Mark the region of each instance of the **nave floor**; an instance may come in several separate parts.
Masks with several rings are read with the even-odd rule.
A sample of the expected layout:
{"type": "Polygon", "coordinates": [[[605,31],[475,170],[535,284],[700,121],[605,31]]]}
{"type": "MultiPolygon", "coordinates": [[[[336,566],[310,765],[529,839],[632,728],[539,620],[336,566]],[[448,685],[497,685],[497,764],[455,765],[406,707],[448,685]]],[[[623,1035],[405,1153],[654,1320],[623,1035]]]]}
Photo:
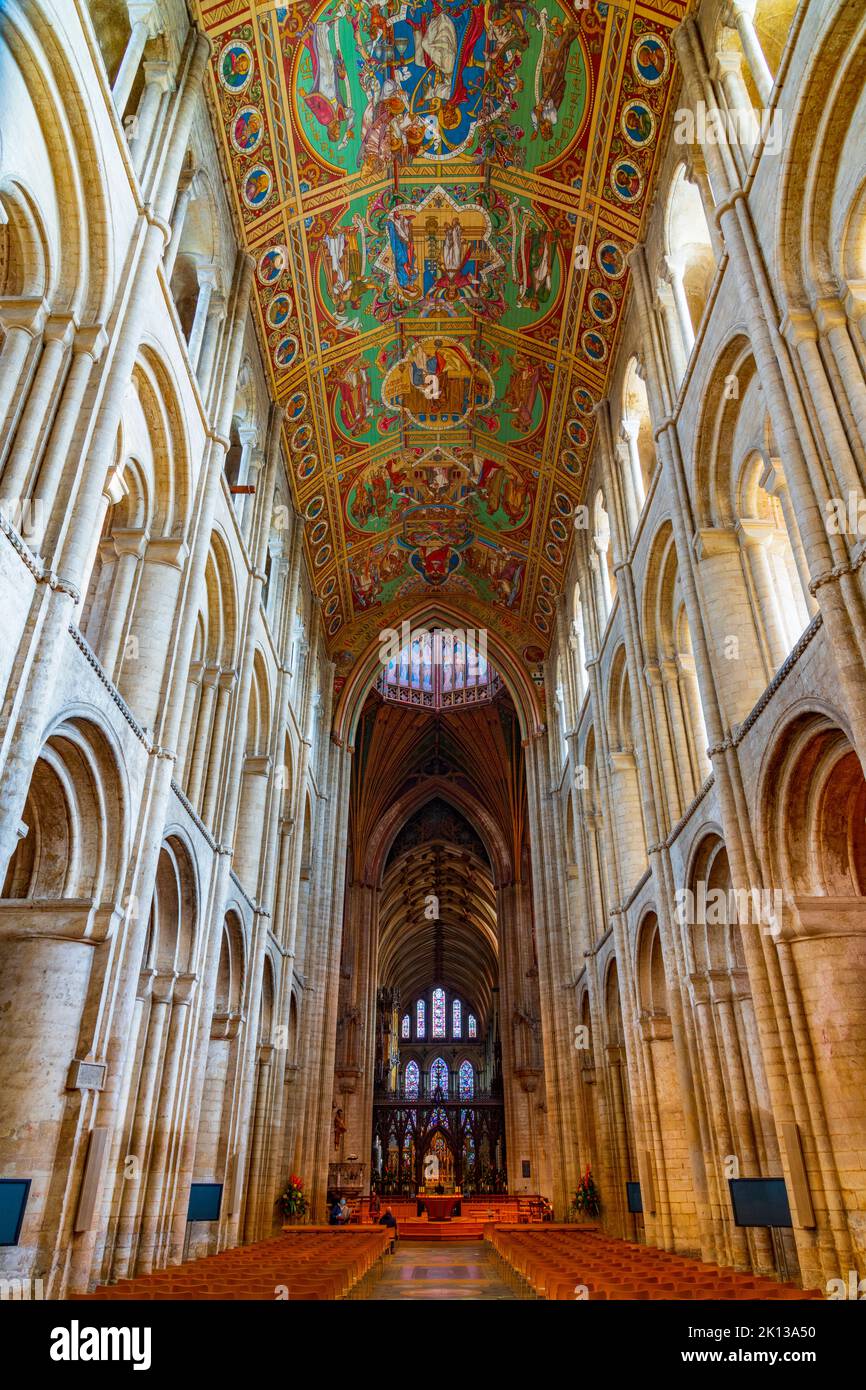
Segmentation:
{"type": "Polygon", "coordinates": [[[384,1273],[372,1288],[369,1296],[371,1300],[413,1299],[418,1300],[516,1300],[513,1290],[501,1281],[497,1264],[489,1246],[483,1241],[431,1244],[398,1241],[396,1254],[387,1260],[384,1273]]]}

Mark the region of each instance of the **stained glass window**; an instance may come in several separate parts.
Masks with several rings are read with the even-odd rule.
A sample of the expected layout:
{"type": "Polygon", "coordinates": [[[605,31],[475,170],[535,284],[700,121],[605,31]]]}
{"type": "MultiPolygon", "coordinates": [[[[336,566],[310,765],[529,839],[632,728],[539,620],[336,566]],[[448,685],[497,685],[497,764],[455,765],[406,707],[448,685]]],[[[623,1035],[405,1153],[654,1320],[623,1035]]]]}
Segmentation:
{"type": "Polygon", "coordinates": [[[419,1038],[425,1038],[425,1033],[426,1007],[424,999],[418,999],[416,1007],[416,1036],[419,1038]]]}
{"type": "Polygon", "coordinates": [[[404,1088],[405,1098],[411,1100],[417,1099],[419,1095],[420,1081],[420,1075],[418,1063],[411,1059],[406,1065],[404,1075],[404,1088]]]}
{"type": "Polygon", "coordinates": [[[446,1034],[446,1004],[444,989],[438,988],[433,990],[432,999],[432,1037],[437,1038],[444,1038],[446,1034]]]}
{"type": "Polygon", "coordinates": [[[440,1089],[443,1097],[447,1097],[448,1091],[448,1081],[449,1077],[447,1064],[442,1057],[437,1057],[433,1062],[430,1069],[430,1084],[431,1094],[440,1089]]]}
{"type": "Polygon", "coordinates": [[[486,658],[486,631],[470,629],[454,629],[416,630],[398,655],[391,655],[377,683],[378,688],[384,697],[400,703],[440,709],[489,701],[502,689],[502,680],[486,658]]]}
{"type": "Polygon", "coordinates": [[[459,1039],[462,1035],[462,1008],[460,1000],[455,998],[452,1004],[452,1036],[459,1039]]]}
{"type": "Polygon", "coordinates": [[[474,1071],[470,1060],[464,1060],[459,1069],[459,1093],[461,1100],[468,1100],[473,1098],[474,1094],[474,1071]]]}
{"type": "Polygon", "coordinates": [[[401,1027],[401,1039],[410,1039],[410,1030],[411,1026],[409,1013],[403,1016],[401,1027]]]}
{"type": "Polygon", "coordinates": [[[475,1016],[471,1012],[468,1016],[468,1037],[474,1040],[477,1036],[477,1024],[475,1016]]]}

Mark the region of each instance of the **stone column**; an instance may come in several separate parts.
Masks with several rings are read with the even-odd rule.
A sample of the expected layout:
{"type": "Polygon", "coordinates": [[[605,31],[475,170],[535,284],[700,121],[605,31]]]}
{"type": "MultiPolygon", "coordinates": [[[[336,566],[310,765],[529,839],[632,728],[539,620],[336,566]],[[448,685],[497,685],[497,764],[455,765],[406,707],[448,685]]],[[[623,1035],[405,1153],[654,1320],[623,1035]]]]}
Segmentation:
{"type": "Polygon", "coordinates": [[[176,1139],[176,1103],[181,1064],[190,1041],[190,1008],[198,980],[196,974],[182,974],[174,978],[159,1088],[155,1100],[145,1187],[139,1216],[140,1224],[136,1273],[148,1273],[164,1263],[159,1246],[160,1233],[167,1225],[166,1193],[172,1176],[168,1169],[169,1163],[178,1156],[172,1153],[172,1141],[176,1139]]]}
{"type": "Polygon", "coordinates": [[[271,759],[269,754],[249,754],[244,757],[240,806],[233,864],[234,870],[247,892],[254,897],[258,897],[257,886],[262,849],[262,828],[265,822],[265,806],[271,769],[271,759]]]}
{"type": "Polygon", "coordinates": [[[766,107],[769,103],[774,83],[773,77],[762,50],[754,24],[755,0],[731,0],[724,22],[738,32],[749,69],[762,103],[766,107]]]}
{"type": "Polygon", "coordinates": [[[147,544],[147,533],[140,529],[127,529],[115,528],[104,544],[111,552],[113,559],[102,563],[111,563],[113,571],[110,587],[105,596],[104,618],[100,626],[98,644],[90,642],[110,680],[116,682],[120,651],[129,617],[129,606],[136,575],[147,544]]]}
{"type": "MultiPolygon", "coordinates": [[[[866,1232],[862,1219],[862,1189],[863,1173],[860,1146],[866,1125],[866,910],[863,897],[795,897],[792,909],[782,914],[781,931],[775,942],[784,972],[801,997],[827,1123],[827,1135],[841,1190],[845,1223],[849,1230],[857,1269],[866,1269],[866,1232]]],[[[830,1222],[837,1225],[842,1214],[829,1210],[830,1222]]]]}
{"type": "Polygon", "coordinates": [[[3,347],[0,356],[0,447],[3,442],[4,426],[10,405],[18,391],[22,371],[34,340],[43,333],[46,321],[46,307],[42,299],[0,299],[0,325],[4,333],[3,347]]]}
{"type": "Polygon", "coordinates": [[[201,793],[211,741],[212,723],[212,713],[220,671],[219,663],[211,663],[204,667],[201,678],[201,692],[192,747],[192,756],[186,790],[186,794],[193,805],[199,808],[201,793]]]}
{"type": "Polygon", "coordinates": [[[197,265],[196,270],[199,289],[193,322],[188,343],[188,355],[194,371],[197,368],[209,312],[211,297],[216,287],[216,273],[212,266],[197,265]]]}
{"type": "Polygon", "coordinates": [[[130,148],[136,173],[141,177],[144,169],[164,95],[172,90],[172,77],[168,63],[164,60],[144,62],[145,84],[138,110],[133,134],[130,140],[130,148]]]}
{"type": "Polygon", "coordinates": [[[122,118],[137,75],[147,42],[159,33],[159,18],[157,0],[127,0],[127,7],[131,28],[131,34],[112,88],[112,95],[118,115],[122,118]]]}
{"type": "Polygon", "coordinates": [[[774,523],[755,519],[739,519],[736,528],[746,555],[762,620],[772,672],[776,672],[787,656],[789,648],[785,635],[785,627],[778,608],[775,585],[766,548],[775,536],[774,523]]]}
{"type": "Polygon", "coordinates": [[[181,172],[178,185],[178,191],[170,226],[170,238],[163,257],[163,268],[166,282],[170,283],[190,203],[196,195],[195,182],[197,170],[188,164],[181,172]]]}
{"type": "Polygon", "coordinates": [[[79,329],[72,343],[72,361],[62,392],[60,403],[48,438],[47,445],[35,484],[35,494],[41,503],[36,515],[36,528],[32,542],[34,549],[41,552],[42,544],[52,518],[52,513],[63,471],[67,463],[73,436],[80,420],[85,393],[89,384],[93,367],[98,362],[107,343],[107,336],[100,325],[79,329]]]}
{"type": "Polygon", "coordinates": [[[810,588],[810,578],[807,560],[803,548],[798,525],[784,473],[784,468],[780,459],[772,457],[767,459],[766,465],[759,481],[760,487],[779,501],[784,518],[788,538],[793,555],[802,594],[808,618],[812,618],[819,609],[810,588]]]}
{"type": "Polygon", "coordinates": [[[222,772],[226,756],[225,735],[231,704],[232,695],[237,682],[236,671],[228,670],[221,672],[218,678],[218,686],[212,736],[209,743],[209,756],[204,791],[201,808],[201,816],[207,825],[213,825],[216,811],[222,772]]]}
{"type": "MultiPolygon", "coordinates": [[[[8,498],[20,501],[32,492],[33,472],[38,440],[49,414],[49,407],[57,393],[58,383],[67,349],[74,334],[74,324],[70,315],[54,315],[47,320],[43,334],[43,349],[14,440],[0,483],[3,501],[8,503],[8,498]]],[[[40,511],[45,504],[40,502],[40,511]]]]}
{"type": "Polygon", "coordinates": [[[711,76],[722,86],[728,111],[723,130],[719,130],[718,139],[726,139],[745,177],[748,160],[754,148],[759,132],[759,122],[742,74],[742,60],[740,54],[734,50],[724,50],[716,53],[711,76]]]}
{"type": "Polygon", "coordinates": [[[186,542],[170,537],[152,538],[147,545],[130,630],[137,646],[125,654],[118,681],[121,692],[138,720],[145,728],[152,729],[156,724],[165,684],[167,660],[182,571],[188,555],[186,542]]]}
{"type": "Polygon", "coordinates": [[[186,767],[188,750],[194,731],[194,721],[196,710],[196,704],[205,667],[203,661],[191,661],[189,667],[185,697],[178,735],[177,759],[175,767],[175,778],[178,784],[184,786],[186,779],[186,767]]]}
{"type": "Polygon", "coordinates": [[[206,405],[209,397],[216,351],[226,313],[226,304],[223,295],[217,293],[212,296],[203,338],[197,373],[199,383],[203,399],[206,405]]]}
{"type": "Polygon", "coordinates": [[[162,1052],[171,1009],[176,976],[172,973],[156,975],[152,980],[150,992],[151,1004],[135,1106],[135,1112],[127,1161],[132,1158],[135,1177],[127,1180],[122,1190],[119,1233],[115,1269],[118,1275],[130,1274],[136,1269],[140,1216],[147,1175],[154,1110],[158,1098],[162,1073],[162,1052]]]}

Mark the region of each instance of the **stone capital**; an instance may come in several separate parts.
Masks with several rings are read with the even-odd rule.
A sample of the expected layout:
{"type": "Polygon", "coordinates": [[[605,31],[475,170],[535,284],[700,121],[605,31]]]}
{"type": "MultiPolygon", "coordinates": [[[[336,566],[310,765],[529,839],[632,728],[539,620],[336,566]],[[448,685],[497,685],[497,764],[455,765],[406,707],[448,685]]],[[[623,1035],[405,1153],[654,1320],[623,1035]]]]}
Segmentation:
{"type": "Polygon", "coordinates": [[[859,897],[822,897],[798,897],[793,899],[793,911],[787,905],[779,915],[777,941],[803,941],[862,935],[866,934],[866,899],[859,897]]]}
{"type": "Polygon", "coordinates": [[[780,331],[791,346],[796,347],[804,341],[816,341],[818,336],[818,328],[810,309],[800,307],[798,308],[789,308],[780,325],[780,331]]]}
{"type": "Polygon", "coordinates": [[[7,332],[13,329],[19,329],[34,337],[43,331],[47,316],[47,306],[43,298],[0,298],[0,324],[7,332]]]}
{"type": "Polygon", "coordinates": [[[165,537],[151,539],[147,547],[147,560],[181,570],[188,556],[188,548],[185,541],[180,538],[165,537]]]}
{"type": "Polygon", "coordinates": [[[640,1033],[643,1040],[647,1042],[666,1041],[672,1039],[672,1025],[669,1016],[645,1011],[640,1016],[638,1021],[640,1033]]]}
{"type": "Polygon", "coordinates": [[[697,560],[699,564],[706,560],[725,554],[736,553],[739,547],[736,533],[733,528],[723,527],[701,528],[695,532],[693,539],[693,549],[697,560]]]}
{"type": "Polygon", "coordinates": [[[148,86],[155,86],[163,93],[172,91],[174,87],[174,81],[170,66],[166,60],[148,60],[144,62],[143,67],[145,81],[148,86]]]}
{"type": "Polygon", "coordinates": [[[815,305],[815,320],[820,336],[826,336],[835,329],[847,327],[848,318],[844,304],[837,297],[823,297],[818,299],[815,305]]]}
{"type": "Polygon", "coordinates": [[[775,522],[756,518],[737,519],[736,530],[746,545],[767,545],[777,536],[778,528],[775,522]]]}

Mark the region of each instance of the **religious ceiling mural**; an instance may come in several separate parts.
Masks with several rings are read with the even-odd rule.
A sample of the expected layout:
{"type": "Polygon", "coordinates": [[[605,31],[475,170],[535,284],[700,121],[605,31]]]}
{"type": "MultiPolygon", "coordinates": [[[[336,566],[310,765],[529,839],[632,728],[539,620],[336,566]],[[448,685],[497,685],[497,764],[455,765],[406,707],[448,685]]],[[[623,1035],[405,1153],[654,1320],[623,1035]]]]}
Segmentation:
{"type": "Polygon", "coordinates": [[[594,0],[486,0],[303,1],[287,5],[199,0],[199,18],[214,45],[211,79],[238,216],[256,265],[257,314],[275,398],[287,406],[286,439],[297,508],[307,519],[308,556],[332,653],[343,666],[432,592],[440,592],[472,622],[493,626],[527,662],[540,659],[551,637],[593,435],[595,402],[603,395],[628,284],[627,256],[640,232],[672,81],[671,29],[688,8],[684,0],[615,4],[594,0]]]}

